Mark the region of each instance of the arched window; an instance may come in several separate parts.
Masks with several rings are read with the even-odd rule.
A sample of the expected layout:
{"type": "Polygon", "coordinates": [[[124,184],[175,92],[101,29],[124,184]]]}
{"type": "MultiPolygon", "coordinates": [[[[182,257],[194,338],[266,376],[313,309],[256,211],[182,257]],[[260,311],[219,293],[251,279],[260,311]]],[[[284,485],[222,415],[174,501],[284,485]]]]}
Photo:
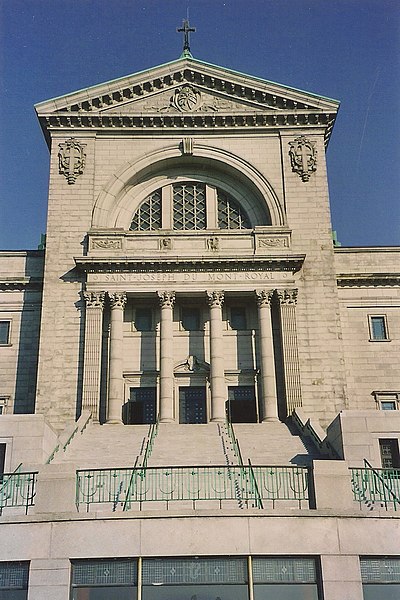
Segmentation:
{"type": "Polygon", "coordinates": [[[136,211],[131,222],[130,230],[137,231],[144,231],[160,229],[171,229],[184,231],[188,230],[223,229],[248,229],[252,227],[249,218],[239,202],[226,192],[219,188],[200,182],[186,181],[162,187],[155,191],[143,201],[136,211]]]}
{"type": "Polygon", "coordinates": [[[239,204],[234,199],[224,192],[219,189],[217,193],[218,199],[218,227],[222,229],[246,229],[251,227],[247,215],[239,204]]]}
{"type": "Polygon", "coordinates": [[[159,189],[152,193],[139,207],[135,213],[131,223],[130,230],[138,231],[161,229],[161,217],[162,213],[161,204],[161,190],[159,189]]]}

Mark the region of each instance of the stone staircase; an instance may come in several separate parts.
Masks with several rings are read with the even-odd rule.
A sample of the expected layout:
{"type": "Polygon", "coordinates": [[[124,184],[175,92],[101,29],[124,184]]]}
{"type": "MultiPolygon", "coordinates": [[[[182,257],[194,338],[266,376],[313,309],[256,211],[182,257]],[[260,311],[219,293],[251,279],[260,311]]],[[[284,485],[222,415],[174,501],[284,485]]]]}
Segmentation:
{"type": "Polygon", "coordinates": [[[149,467],[164,466],[192,466],[215,465],[225,465],[226,461],[221,440],[219,433],[218,425],[213,423],[205,424],[172,424],[160,423],[158,430],[158,434],[154,442],[153,452],[148,463],[149,467]]]}
{"type": "Polygon", "coordinates": [[[233,425],[236,438],[238,439],[244,464],[250,458],[253,465],[293,465],[308,466],[313,459],[325,458],[305,446],[300,436],[292,434],[287,425],[281,422],[270,422],[272,423],[249,424],[238,423],[233,425]]]}
{"type": "Polygon", "coordinates": [[[132,467],[142,448],[143,440],[147,435],[149,429],[149,425],[102,425],[90,423],[83,433],[77,433],[73,438],[65,451],[61,450],[55,454],[52,464],[63,463],[71,463],[76,465],[78,469],[92,468],[97,469],[101,468],[132,467]]]}

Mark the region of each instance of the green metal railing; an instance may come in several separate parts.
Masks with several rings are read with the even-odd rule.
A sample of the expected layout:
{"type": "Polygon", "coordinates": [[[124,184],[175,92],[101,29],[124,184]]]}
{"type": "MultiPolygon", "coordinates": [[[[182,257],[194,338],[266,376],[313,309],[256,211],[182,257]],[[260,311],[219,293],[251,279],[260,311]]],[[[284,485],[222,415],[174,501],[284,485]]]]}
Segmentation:
{"type": "Polygon", "coordinates": [[[368,461],[364,459],[364,468],[350,468],[352,487],[354,499],[362,505],[367,505],[371,510],[376,502],[387,509],[392,508],[396,511],[400,506],[400,469],[376,469],[372,467],[368,461]]]}
{"type": "Polygon", "coordinates": [[[13,473],[5,473],[0,476],[0,516],[4,509],[9,508],[23,507],[25,510],[25,514],[27,514],[30,506],[33,506],[36,493],[36,484],[37,472],[21,472],[22,465],[19,465],[13,473]]]}
{"type": "Polygon", "coordinates": [[[165,502],[167,510],[171,501],[191,501],[194,509],[199,501],[213,500],[218,501],[221,508],[223,501],[230,500],[238,502],[237,487],[239,482],[241,499],[247,507],[263,508],[262,501],[271,500],[273,506],[276,501],[296,501],[300,509],[303,501],[308,501],[308,469],[303,467],[279,466],[250,466],[196,466],[123,469],[77,470],[76,492],[76,503],[78,510],[82,504],[89,510],[91,504],[108,503],[115,506],[116,497],[125,511],[133,507],[141,509],[144,502],[165,502]]]}

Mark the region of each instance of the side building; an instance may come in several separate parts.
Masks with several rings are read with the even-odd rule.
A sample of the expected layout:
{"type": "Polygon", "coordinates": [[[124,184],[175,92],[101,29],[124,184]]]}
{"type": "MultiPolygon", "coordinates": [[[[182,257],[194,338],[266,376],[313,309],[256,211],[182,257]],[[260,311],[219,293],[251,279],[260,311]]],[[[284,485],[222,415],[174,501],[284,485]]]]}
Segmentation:
{"type": "Polygon", "coordinates": [[[188,55],[155,68],[38,104],[35,108],[51,153],[46,251],[0,252],[0,460],[4,472],[0,485],[2,544],[0,548],[0,596],[6,598],[97,600],[110,599],[281,600],[394,599],[400,595],[399,489],[400,389],[398,366],[400,339],[399,247],[347,248],[333,245],[325,157],[339,102],[205,63],[188,55]]]}

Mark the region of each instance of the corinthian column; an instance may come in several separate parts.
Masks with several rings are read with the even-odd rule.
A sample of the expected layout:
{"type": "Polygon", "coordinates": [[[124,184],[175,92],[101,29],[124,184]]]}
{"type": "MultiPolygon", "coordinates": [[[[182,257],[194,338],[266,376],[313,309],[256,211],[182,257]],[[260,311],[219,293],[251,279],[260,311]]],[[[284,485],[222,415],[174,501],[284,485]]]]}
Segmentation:
{"type": "Polygon", "coordinates": [[[285,380],[287,415],[290,415],[296,407],[300,407],[302,403],[300,373],[298,351],[298,346],[296,320],[297,289],[285,289],[283,290],[277,290],[277,296],[279,300],[281,317],[283,353],[285,380]]]}
{"type": "Polygon", "coordinates": [[[160,422],[174,422],[174,405],[173,382],[173,308],[175,300],[175,292],[158,292],[158,295],[161,309],[160,330],[160,422]]]}
{"type": "Polygon", "coordinates": [[[210,369],[211,391],[211,421],[216,422],[224,421],[225,417],[225,406],[227,393],[225,380],[223,342],[222,319],[222,307],[224,299],[224,292],[214,291],[211,292],[207,291],[207,297],[210,310],[210,369]]]}
{"type": "Polygon", "coordinates": [[[272,328],[271,309],[271,304],[274,292],[271,290],[261,290],[256,292],[258,309],[259,325],[261,360],[262,401],[263,415],[263,422],[278,421],[278,412],[276,386],[275,365],[272,328]]]}
{"type": "Polygon", "coordinates": [[[123,314],[127,299],[125,293],[109,293],[111,313],[110,328],[110,353],[109,376],[109,387],[108,410],[107,423],[122,423],[122,406],[124,401],[123,392],[123,314]]]}
{"type": "Polygon", "coordinates": [[[99,418],[100,380],[101,364],[102,324],[105,292],[84,292],[83,295],[86,305],[85,328],[84,351],[83,379],[82,402],[82,410],[89,410],[92,414],[93,421],[97,422],[99,418]]]}

